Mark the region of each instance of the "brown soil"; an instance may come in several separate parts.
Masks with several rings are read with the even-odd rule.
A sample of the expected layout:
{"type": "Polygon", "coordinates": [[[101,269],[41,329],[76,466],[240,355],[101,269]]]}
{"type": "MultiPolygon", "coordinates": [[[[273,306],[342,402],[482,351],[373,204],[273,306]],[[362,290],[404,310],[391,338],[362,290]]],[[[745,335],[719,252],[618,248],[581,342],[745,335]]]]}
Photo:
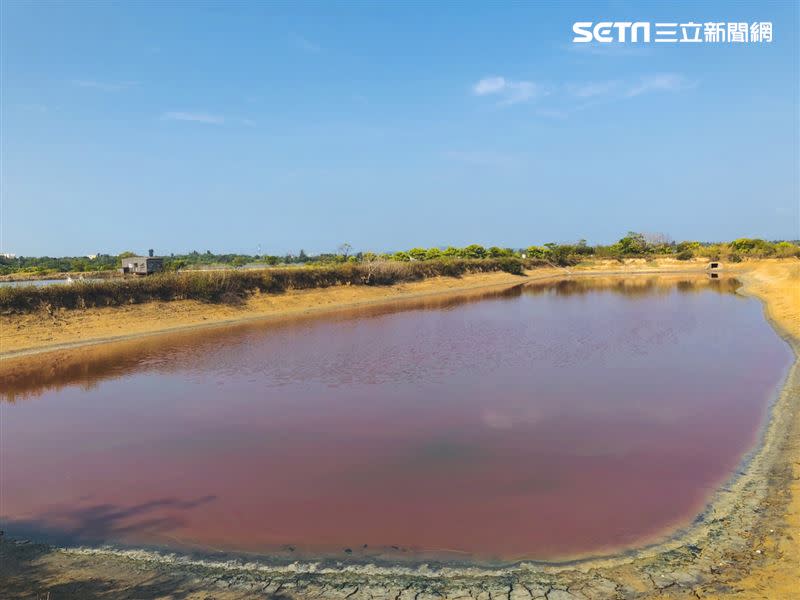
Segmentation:
{"type": "MultiPolygon", "coordinates": [[[[703,519],[670,542],[629,555],[608,557],[569,565],[517,565],[505,568],[366,566],[357,563],[321,566],[194,561],[146,553],[87,549],[58,549],[34,543],[0,539],[0,597],[45,599],[124,598],[350,598],[354,600],[381,598],[492,598],[560,600],[598,598],[800,598],[800,460],[800,370],[796,365],[776,406],[762,446],[740,478],[730,484],[710,506],[703,519]]],[[[32,360],[26,353],[49,352],[88,343],[212,325],[218,326],[248,319],[280,318],[372,303],[502,287],[541,278],[565,275],[563,270],[549,269],[529,273],[527,279],[501,274],[479,275],[455,279],[437,279],[387,288],[337,288],[255,297],[243,307],[216,306],[185,302],[159,303],[112,309],[61,312],[51,315],[0,316],[0,370],[32,360]]],[[[800,348],[800,261],[746,262],[731,269],[745,284],[742,292],[762,299],[770,321],[798,352],[800,348]]],[[[698,269],[703,265],[659,261],[658,265],[638,263],[607,263],[573,269],[573,274],[653,272],[698,269]]]]}
{"type": "MultiPolygon", "coordinates": [[[[754,539],[754,547],[768,558],[735,582],[737,597],[770,598],[800,598],[800,416],[798,391],[793,391],[792,424],[784,441],[786,462],[782,480],[784,485],[775,489],[772,497],[767,501],[776,503],[783,508],[773,524],[762,531],[763,537],[754,539]]],[[[746,283],[745,292],[764,300],[766,314],[781,334],[794,342],[796,353],[800,336],[800,261],[764,262],[755,268],[747,270],[744,279],[746,283]]]]}
{"type": "Polygon", "coordinates": [[[390,286],[344,286],[307,290],[294,290],[279,294],[256,294],[240,305],[211,304],[194,301],[155,302],[117,307],[65,310],[24,314],[0,314],[0,360],[31,354],[200,327],[223,326],[245,321],[294,317],[373,304],[448,295],[453,293],[480,292],[536,280],[563,276],[573,272],[632,273],[701,271],[705,263],[662,260],[657,264],[633,259],[622,264],[616,261],[595,262],[590,265],[571,268],[545,268],[527,272],[525,277],[503,273],[472,274],[461,277],[441,277],[390,286]]]}
{"type": "Polygon", "coordinates": [[[94,308],[82,310],[59,310],[51,313],[13,314],[0,316],[0,357],[7,358],[15,355],[52,350],[152,334],[178,331],[183,329],[214,325],[219,326],[247,320],[287,317],[390,300],[468,290],[482,289],[519,283],[522,278],[506,273],[489,273],[453,278],[444,277],[393,286],[339,286],[331,288],[291,291],[281,294],[257,294],[241,305],[213,304],[187,300],[126,305],[122,307],[94,308]]]}

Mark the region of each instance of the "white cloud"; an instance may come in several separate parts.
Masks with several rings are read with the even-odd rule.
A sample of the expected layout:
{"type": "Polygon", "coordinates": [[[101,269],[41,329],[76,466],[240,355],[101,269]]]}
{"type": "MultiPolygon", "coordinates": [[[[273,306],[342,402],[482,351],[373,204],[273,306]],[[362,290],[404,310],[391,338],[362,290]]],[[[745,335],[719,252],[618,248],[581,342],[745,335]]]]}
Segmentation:
{"type": "Polygon", "coordinates": [[[486,77],[477,82],[473,87],[473,92],[477,95],[484,95],[496,93],[503,91],[507,84],[505,78],[501,77],[486,77]]]}
{"type": "Polygon", "coordinates": [[[118,92],[138,85],[138,82],[132,81],[109,82],[105,82],[93,80],[73,80],[72,84],[79,87],[94,89],[106,92],[118,92]]]}
{"type": "Polygon", "coordinates": [[[673,73],[658,73],[641,77],[637,80],[609,80],[557,85],[511,80],[501,76],[488,76],[481,79],[472,86],[471,91],[476,96],[496,98],[500,106],[522,103],[552,95],[563,104],[556,109],[549,109],[544,107],[538,112],[539,116],[564,119],[571,113],[598,105],[634,97],[653,92],[676,92],[696,86],[682,75],[673,73]],[[583,102],[577,106],[574,102],[583,102]]]}
{"type": "Polygon", "coordinates": [[[490,76],[479,80],[472,88],[473,94],[480,96],[496,96],[500,98],[500,105],[509,105],[524,102],[546,94],[545,87],[530,81],[515,81],[499,76],[490,76]]]}
{"type": "Polygon", "coordinates": [[[643,77],[637,83],[633,85],[625,92],[625,96],[632,97],[655,91],[678,91],[684,89],[688,86],[686,79],[681,75],[670,73],[664,73],[643,77]]]}
{"type": "Polygon", "coordinates": [[[196,122],[208,124],[222,124],[226,121],[223,116],[202,112],[190,112],[174,111],[172,112],[167,112],[162,115],[162,119],[166,120],[183,121],[196,122]]]}

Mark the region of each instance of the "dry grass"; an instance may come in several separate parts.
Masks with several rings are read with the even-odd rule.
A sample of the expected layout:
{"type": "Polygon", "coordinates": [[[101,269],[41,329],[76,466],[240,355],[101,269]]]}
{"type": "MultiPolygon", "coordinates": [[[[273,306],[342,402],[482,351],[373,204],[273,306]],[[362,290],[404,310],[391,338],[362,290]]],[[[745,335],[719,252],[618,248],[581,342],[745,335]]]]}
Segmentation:
{"type": "Polygon", "coordinates": [[[522,275],[523,261],[511,258],[474,260],[458,259],[405,262],[390,261],[341,264],[300,268],[281,268],[252,271],[233,271],[178,273],[164,273],[148,277],[133,277],[115,280],[84,282],[80,281],[62,285],[5,287],[0,288],[0,310],[7,313],[22,313],[31,311],[117,306],[155,301],[194,300],[205,302],[234,304],[241,303],[253,292],[278,293],[290,290],[321,288],[343,285],[388,285],[440,276],[456,277],[467,274],[503,271],[522,275]]]}

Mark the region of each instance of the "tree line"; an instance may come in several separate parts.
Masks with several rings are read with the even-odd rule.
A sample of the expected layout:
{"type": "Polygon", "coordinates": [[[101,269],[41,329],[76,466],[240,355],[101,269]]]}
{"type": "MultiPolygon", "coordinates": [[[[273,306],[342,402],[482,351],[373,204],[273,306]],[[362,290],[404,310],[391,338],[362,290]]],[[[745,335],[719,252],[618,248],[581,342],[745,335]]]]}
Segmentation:
{"type": "MultiPolygon", "coordinates": [[[[335,252],[310,255],[301,249],[297,254],[275,255],[220,254],[194,251],[186,254],[172,254],[164,257],[165,271],[193,270],[212,267],[237,268],[247,266],[266,266],[396,261],[409,262],[448,259],[487,259],[516,258],[567,266],[591,259],[611,259],[620,260],[633,257],[648,258],[660,256],[671,256],[680,260],[700,258],[738,262],[747,258],[800,257],[800,241],[769,241],[757,238],[741,238],[728,242],[712,243],[693,241],[674,242],[667,235],[630,232],[611,245],[589,245],[584,239],[574,243],[551,243],[523,248],[486,247],[476,244],[460,247],[419,247],[391,253],[353,252],[350,244],[342,244],[335,252]]],[[[125,252],[118,255],[98,254],[92,257],[0,257],[0,275],[21,274],[36,274],[111,271],[120,268],[121,258],[137,255],[133,252],[125,252]]]]}

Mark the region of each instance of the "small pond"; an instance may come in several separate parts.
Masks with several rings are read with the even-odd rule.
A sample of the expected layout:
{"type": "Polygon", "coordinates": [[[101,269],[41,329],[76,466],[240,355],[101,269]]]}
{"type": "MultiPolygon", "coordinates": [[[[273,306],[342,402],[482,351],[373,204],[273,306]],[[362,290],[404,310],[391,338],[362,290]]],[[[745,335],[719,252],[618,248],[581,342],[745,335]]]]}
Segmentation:
{"type": "Polygon", "coordinates": [[[638,278],[621,280],[584,278],[549,284],[531,284],[484,296],[357,310],[321,318],[202,331],[80,351],[74,360],[44,365],[39,372],[5,382],[2,403],[2,525],[8,532],[72,543],[140,545],[196,551],[358,559],[554,560],[612,551],[653,542],[690,523],[758,441],[770,406],[794,356],[765,320],[760,302],[734,294],[737,283],[729,279],[638,278]]]}

